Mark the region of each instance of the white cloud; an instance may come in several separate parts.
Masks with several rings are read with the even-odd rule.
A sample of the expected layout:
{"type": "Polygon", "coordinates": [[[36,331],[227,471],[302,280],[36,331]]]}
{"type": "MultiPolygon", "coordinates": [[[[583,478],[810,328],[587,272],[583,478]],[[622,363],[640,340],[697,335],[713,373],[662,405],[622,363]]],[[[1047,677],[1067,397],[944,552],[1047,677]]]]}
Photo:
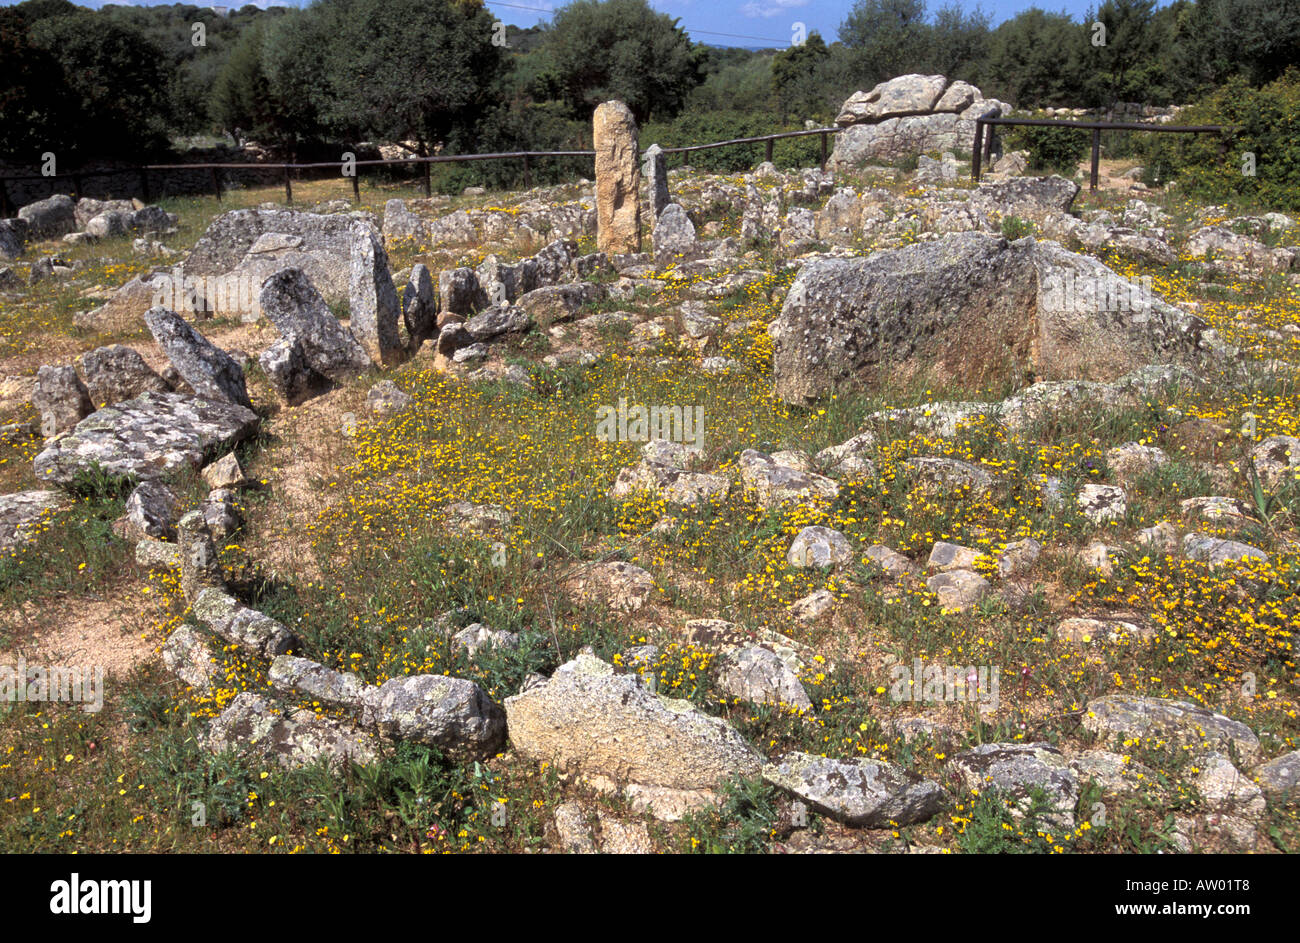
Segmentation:
{"type": "Polygon", "coordinates": [[[744,15],[751,18],[771,18],[782,14],[791,9],[806,6],[810,0],[752,0],[743,5],[739,11],[744,15]]]}

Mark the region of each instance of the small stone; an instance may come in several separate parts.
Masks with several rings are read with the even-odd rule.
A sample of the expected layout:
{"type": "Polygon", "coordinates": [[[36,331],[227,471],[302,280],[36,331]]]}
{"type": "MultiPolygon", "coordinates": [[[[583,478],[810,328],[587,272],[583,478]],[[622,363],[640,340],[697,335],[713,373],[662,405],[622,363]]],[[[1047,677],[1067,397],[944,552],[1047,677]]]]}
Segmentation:
{"type": "Polygon", "coordinates": [[[938,596],[940,605],[945,611],[958,612],[968,609],[990,594],[991,587],[988,581],[974,572],[967,570],[953,570],[934,575],[926,581],[928,588],[938,596]]]}
{"type": "Polygon", "coordinates": [[[202,469],[201,476],[210,489],[230,489],[242,487],[249,482],[245,475],[236,455],[232,452],[202,469]]]}
{"type": "Polygon", "coordinates": [[[1117,486],[1094,483],[1086,483],[1081,488],[1077,500],[1078,507],[1086,519],[1095,524],[1100,524],[1109,521],[1122,519],[1127,511],[1126,495],[1123,489],[1117,486]]]}
{"type": "Polygon", "coordinates": [[[802,568],[833,566],[851,561],[853,557],[852,546],[846,537],[838,531],[822,526],[810,526],[801,530],[792,543],[787,554],[787,561],[791,566],[802,568]]]}
{"type": "Polygon", "coordinates": [[[934,544],[928,562],[929,567],[940,572],[962,569],[967,570],[973,570],[976,562],[983,554],[979,551],[954,544],[940,541],[934,544]]]}

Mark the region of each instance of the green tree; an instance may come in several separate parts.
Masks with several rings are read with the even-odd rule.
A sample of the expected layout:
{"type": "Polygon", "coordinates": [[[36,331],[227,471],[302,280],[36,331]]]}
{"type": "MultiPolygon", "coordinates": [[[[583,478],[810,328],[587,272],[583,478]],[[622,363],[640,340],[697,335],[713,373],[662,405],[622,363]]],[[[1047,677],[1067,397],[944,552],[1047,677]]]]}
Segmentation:
{"type": "Polygon", "coordinates": [[[839,39],[850,49],[852,66],[861,88],[867,88],[898,75],[914,71],[923,65],[929,53],[930,43],[924,0],[858,0],[839,29],[839,39]]]}
{"type": "Polygon", "coordinates": [[[818,32],[814,31],[807,36],[804,43],[779,52],[773,57],[771,67],[772,86],[778,105],[779,116],[783,122],[790,113],[811,113],[818,110],[821,100],[820,74],[829,57],[828,48],[818,32]]]}
{"type": "Polygon", "coordinates": [[[1092,103],[1104,107],[1119,101],[1147,101],[1160,80],[1159,40],[1154,15],[1155,0],[1107,0],[1094,12],[1090,12],[1087,19],[1090,36],[1082,61],[1087,71],[1086,81],[1092,103]],[[1092,39],[1094,34],[1099,40],[1104,38],[1104,45],[1092,39]],[[1097,29],[1098,22],[1104,27],[1104,33],[1097,29]]]}
{"type": "Polygon", "coordinates": [[[639,122],[673,117],[682,109],[691,90],[702,82],[703,51],[696,49],[676,19],[654,11],[645,0],[575,0],[557,11],[545,42],[563,95],[575,115],[586,118],[598,103],[614,98],[625,101],[639,122]]]}
{"type": "Polygon", "coordinates": [[[74,105],[76,136],[71,155],[80,160],[90,156],[141,157],[165,147],[169,105],[166,92],[169,80],[165,59],[160,49],[137,30],[113,22],[90,11],[41,19],[30,27],[31,42],[57,60],[74,105]]]}
{"type": "Polygon", "coordinates": [[[930,31],[928,64],[927,68],[952,80],[960,79],[975,83],[980,80],[987,56],[990,36],[990,16],[978,7],[968,14],[959,5],[950,3],[941,8],[935,13],[930,31]]]}
{"type": "Polygon", "coordinates": [[[494,84],[504,71],[503,49],[492,42],[494,18],[478,0],[325,0],[317,6],[326,28],[328,55],[323,73],[324,85],[315,96],[319,113],[333,133],[349,138],[374,137],[386,140],[416,139],[427,142],[444,138],[455,128],[471,124],[491,102],[494,84]]]}
{"type": "Polygon", "coordinates": [[[1030,109],[1047,106],[1081,106],[1088,103],[1080,63],[1083,48],[1089,43],[1089,31],[1066,15],[1047,13],[1037,8],[1031,8],[1000,24],[990,37],[984,91],[986,95],[1005,100],[1020,108],[1030,109]]]}

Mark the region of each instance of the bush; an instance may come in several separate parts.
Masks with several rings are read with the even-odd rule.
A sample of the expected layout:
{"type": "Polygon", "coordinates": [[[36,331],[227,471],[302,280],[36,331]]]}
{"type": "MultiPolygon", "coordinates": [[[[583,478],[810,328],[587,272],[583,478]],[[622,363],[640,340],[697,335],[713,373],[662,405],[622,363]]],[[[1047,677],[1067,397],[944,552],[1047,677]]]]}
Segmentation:
{"type": "MultiPolygon", "coordinates": [[[[759,112],[719,111],[720,112],[683,114],[670,123],[649,123],[642,130],[639,143],[643,149],[655,142],[666,148],[695,145],[802,129],[791,126],[780,126],[772,114],[759,112]]],[[[698,170],[711,173],[745,173],[764,160],[764,143],[754,143],[670,156],[670,166],[689,165],[698,170]]],[[[775,141],[772,161],[778,168],[787,169],[817,166],[820,160],[819,141],[816,135],[775,141]]]]}
{"type": "Polygon", "coordinates": [[[1079,162],[1088,155],[1090,144],[1090,136],[1088,131],[1038,126],[1012,126],[1005,139],[1004,151],[1024,149],[1029,152],[1030,168],[1036,170],[1052,170],[1073,177],[1077,171],[1079,162]]]}
{"type": "Polygon", "coordinates": [[[1300,72],[1293,68],[1277,80],[1259,89],[1252,88],[1240,77],[1231,78],[1222,88],[1178,114],[1179,124],[1213,124],[1237,126],[1226,136],[1211,134],[1152,135],[1145,149],[1148,168],[1162,179],[1174,178],[1191,197],[1217,202],[1236,198],[1279,209],[1300,209],[1300,72]],[[1247,154],[1254,154],[1254,175],[1247,174],[1247,154]]]}

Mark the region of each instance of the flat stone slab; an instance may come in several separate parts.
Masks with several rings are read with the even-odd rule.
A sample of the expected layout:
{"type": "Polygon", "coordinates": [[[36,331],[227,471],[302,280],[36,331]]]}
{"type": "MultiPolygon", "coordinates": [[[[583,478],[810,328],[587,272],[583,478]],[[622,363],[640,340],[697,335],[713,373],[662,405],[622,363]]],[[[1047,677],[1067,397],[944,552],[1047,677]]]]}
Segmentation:
{"type": "Polygon", "coordinates": [[[38,479],[65,486],[97,464],[108,476],[152,479],[170,475],[186,467],[200,468],[214,452],[221,451],[252,435],[261,423],[258,414],[234,403],[212,401],[178,393],[147,392],[133,399],[98,410],[85,418],[67,435],[50,443],[33,461],[38,479]]]}
{"type": "Polygon", "coordinates": [[[1131,695],[1106,695],[1087,702],[1083,725],[1085,729],[1108,741],[1118,737],[1130,739],[1164,740],[1175,746],[1189,746],[1209,751],[1235,749],[1244,761],[1258,759],[1260,752],[1260,743],[1254,732],[1244,724],[1187,701],[1143,697],[1131,695]]]}
{"type": "Polygon", "coordinates": [[[791,752],[775,763],[765,765],[763,771],[764,780],[793,794],[819,811],[851,826],[884,828],[893,825],[906,825],[927,820],[939,812],[946,803],[946,796],[939,785],[894,765],[863,758],[840,760],[791,752]]]}

